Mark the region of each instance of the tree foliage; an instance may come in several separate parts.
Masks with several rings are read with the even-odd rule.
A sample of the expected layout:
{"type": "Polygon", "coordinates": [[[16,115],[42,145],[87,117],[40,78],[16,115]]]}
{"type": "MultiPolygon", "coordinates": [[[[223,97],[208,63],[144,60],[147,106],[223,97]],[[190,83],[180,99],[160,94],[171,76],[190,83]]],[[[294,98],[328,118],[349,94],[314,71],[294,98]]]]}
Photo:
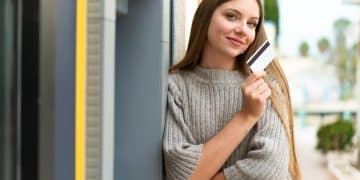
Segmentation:
{"type": "Polygon", "coordinates": [[[341,87],[341,93],[340,95],[341,99],[346,100],[352,98],[353,94],[353,90],[356,80],[356,47],[351,48],[349,49],[346,44],[346,31],[351,23],[348,19],[341,18],[335,21],[334,25],[336,40],[336,44],[334,55],[335,61],[337,68],[338,79],[341,87]]]}
{"type": "Polygon", "coordinates": [[[275,31],[275,39],[276,43],[278,43],[278,39],[280,26],[279,21],[279,11],[278,4],[277,0],[264,0],[264,15],[265,21],[270,21],[274,23],[275,25],[276,30],[275,31]]]}
{"type": "Polygon", "coordinates": [[[325,51],[329,50],[330,46],[330,43],[328,39],[324,37],[322,37],[322,38],[318,40],[317,45],[319,52],[322,53],[327,52],[325,51]]]}
{"type": "Polygon", "coordinates": [[[351,122],[352,121],[339,119],[339,120],[334,123],[329,124],[321,127],[317,132],[317,136],[318,140],[316,148],[322,152],[322,153],[326,153],[329,151],[340,150],[344,150],[349,147],[353,146],[352,139],[355,134],[355,129],[353,123],[351,122]]]}
{"type": "Polygon", "coordinates": [[[309,54],[309,48],[310,50],[309,45],[308,43],[304,41],[304,42],[301,43],[299,47],[299,52],[302,57],[307,57],[309,54]]]}

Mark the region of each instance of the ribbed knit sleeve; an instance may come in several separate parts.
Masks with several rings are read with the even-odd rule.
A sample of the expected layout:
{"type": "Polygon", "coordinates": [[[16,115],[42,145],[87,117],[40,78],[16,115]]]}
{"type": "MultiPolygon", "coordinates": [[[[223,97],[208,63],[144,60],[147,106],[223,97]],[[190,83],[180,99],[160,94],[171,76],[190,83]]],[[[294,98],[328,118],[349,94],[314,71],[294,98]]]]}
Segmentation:
{"type": "Polygon", "coordinates": [[[167,102],[167,107],[165,127],[164,133],[163,144],[163,148],[167,180],[177,179],[182,180],[188,179],[192,174],[197,165],[202,149],[202,144],[196,144],[194,138],[191,133],[188,126],[185,124],[184,119],[183,100],[180,85],[181,85],[179,77],[172,75],[169,78],[167,102]]]}
{"type": "Polygon", "coordinates": [[[226,179],[231,180],[266,180],[276,180],[291,179],[288,171],[289,159],[289,147],[285,131],[277,113],[271,106],[270,100],[267,104],[267,109],[254,128],[254,136],[251,138],[247,153],[245,158],[239,160],[234,164],[224,169],[224,172],[226,179]]]}

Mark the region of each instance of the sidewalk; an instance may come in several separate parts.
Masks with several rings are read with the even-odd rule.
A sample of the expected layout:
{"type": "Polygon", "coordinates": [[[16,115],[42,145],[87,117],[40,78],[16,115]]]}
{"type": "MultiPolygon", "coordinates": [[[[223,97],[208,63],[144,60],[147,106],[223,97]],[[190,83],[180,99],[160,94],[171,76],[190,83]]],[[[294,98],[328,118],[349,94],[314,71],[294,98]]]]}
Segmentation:
{"type": "Polygon", "coordinates": [[[302,127],[304,128],[296,127],[295,130],[295,137],[297,153],[298,158],[302,174],[303,180],[337,180],[328,170],[326,166],[326,161],[325,156],[315,149],[316,143],[317,141],[316,136],[316,132],[317,128],[312,126],[308,127],[302,127]]]}

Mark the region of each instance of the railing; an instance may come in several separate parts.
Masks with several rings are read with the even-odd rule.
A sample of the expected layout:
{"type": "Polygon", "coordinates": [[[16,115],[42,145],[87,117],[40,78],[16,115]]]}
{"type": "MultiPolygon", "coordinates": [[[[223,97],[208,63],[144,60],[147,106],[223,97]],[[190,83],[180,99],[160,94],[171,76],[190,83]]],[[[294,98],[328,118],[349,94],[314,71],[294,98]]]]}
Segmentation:
{"type": "Polygon", "coordinates": [[[327,116],[333,115],[337,115],[340,117],[345,117],[345,119],[351,119],[355,120],[356,118],[357,110],[359,106],[355,101],[336,101],[334,102],[325,102],[309,103],[303,106],[295,106],[294,108],[294,112],[296,116],[316,116],[320,117],[320,123],[323,123],[324,118],[327,116]]]}

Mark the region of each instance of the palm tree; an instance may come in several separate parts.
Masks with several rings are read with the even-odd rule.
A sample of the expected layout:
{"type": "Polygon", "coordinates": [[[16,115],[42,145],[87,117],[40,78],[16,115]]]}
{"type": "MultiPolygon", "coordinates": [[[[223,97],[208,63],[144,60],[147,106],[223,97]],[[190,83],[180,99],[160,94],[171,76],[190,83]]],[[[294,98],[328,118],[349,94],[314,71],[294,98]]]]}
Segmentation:
{"type": "Polygon", "coordinates": [[[351,90],[354,85],[354,84],[351,80],[351,76],[353,76],[357,73],[350,72],[350,58],[351,58],[346,46],[346,39],[345,32],[350,24],[350,21],[346,19],[342,18],[335,21],[334,26],[335,31],[336,35],[336,45],[335,52],[334,56],[336,61],[338,78],[340,85],[342,89],[341,98],[342,99],[347,100],[345,99],[351,98],[352,94],[351,95],[351,90]]]}

